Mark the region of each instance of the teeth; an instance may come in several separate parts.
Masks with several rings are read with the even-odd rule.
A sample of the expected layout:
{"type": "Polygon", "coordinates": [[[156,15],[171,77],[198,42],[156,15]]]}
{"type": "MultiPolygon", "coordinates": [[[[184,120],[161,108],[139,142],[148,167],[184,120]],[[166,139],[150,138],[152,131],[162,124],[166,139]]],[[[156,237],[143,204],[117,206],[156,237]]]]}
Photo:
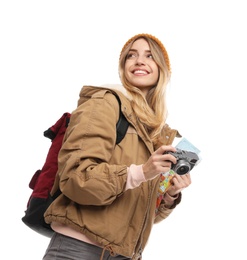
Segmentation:
{"type": "Polygon", "coordinates": [[[147,72],[142,70],[138,70],[134,71],[134,74],[147,74],[147,72]]]}

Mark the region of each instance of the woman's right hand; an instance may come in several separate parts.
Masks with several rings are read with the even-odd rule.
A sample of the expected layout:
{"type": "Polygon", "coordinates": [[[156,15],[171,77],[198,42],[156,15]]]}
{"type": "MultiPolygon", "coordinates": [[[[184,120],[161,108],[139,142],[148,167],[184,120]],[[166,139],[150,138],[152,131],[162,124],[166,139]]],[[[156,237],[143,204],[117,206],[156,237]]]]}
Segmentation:
{"type": "Polygon", "coordinates": [[[143,164],[143,172],[146,179],[146,180],[150,180],[155,178],[156,176],[166,172],[170,170],[172,164],[176,164],[176,159],[173,155],[169,154],[167,154],[168,151],[175,152],[176,152],[176,148],[172,146],[169,146],[163,145],[154,152],[150,157],[147,162],[143,164]]]}

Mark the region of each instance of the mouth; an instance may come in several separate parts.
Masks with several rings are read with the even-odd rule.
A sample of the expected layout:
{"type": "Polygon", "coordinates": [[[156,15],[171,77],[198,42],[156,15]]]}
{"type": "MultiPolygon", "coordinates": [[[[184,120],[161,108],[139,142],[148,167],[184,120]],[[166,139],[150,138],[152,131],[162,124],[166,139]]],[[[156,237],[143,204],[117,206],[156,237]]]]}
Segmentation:
{"type": "Polygon", "coordinates": [[[143,70],[137,69],[133,71],[133,74],[136,75],[145,75],[149,74],[149,72],[145,70],[143,70]]]}

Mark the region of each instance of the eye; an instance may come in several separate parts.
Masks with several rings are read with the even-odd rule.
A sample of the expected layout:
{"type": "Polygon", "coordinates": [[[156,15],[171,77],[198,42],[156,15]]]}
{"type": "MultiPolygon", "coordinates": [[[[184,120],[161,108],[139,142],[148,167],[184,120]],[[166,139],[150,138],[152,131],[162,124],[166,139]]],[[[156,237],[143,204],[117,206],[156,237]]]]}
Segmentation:
{"type": "Polygon", "coordinates": [[[126,57],[127,59],[134,58],[138,55],[134,52],[129,52],[127,56],[126,57]]]}
{"type": "Polygon", "coordinates": [[[153,59],[153,55],[151,53],[147,55],[147,58],[152,59],[153,59]]]}

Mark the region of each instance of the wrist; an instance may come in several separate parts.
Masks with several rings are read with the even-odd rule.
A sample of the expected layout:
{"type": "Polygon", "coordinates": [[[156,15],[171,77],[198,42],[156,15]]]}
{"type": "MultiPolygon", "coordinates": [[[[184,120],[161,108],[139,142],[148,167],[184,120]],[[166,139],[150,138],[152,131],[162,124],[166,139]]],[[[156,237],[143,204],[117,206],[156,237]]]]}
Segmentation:
{"type": "Polygon", "coordinates": [[[167,192],[164,194],[170,199],[174,200],[178,198],[178,194],[172,195],[167,192]]]}
{"type": "Polygon", "coordinates": [[[172,196],[167,192],[166,192],[163,199],[164,201],[165,206],[169,208],[172,206],[173,206],[174,202],[178,197],[179,195],[177,194],[173,196],[172,196]]]}

